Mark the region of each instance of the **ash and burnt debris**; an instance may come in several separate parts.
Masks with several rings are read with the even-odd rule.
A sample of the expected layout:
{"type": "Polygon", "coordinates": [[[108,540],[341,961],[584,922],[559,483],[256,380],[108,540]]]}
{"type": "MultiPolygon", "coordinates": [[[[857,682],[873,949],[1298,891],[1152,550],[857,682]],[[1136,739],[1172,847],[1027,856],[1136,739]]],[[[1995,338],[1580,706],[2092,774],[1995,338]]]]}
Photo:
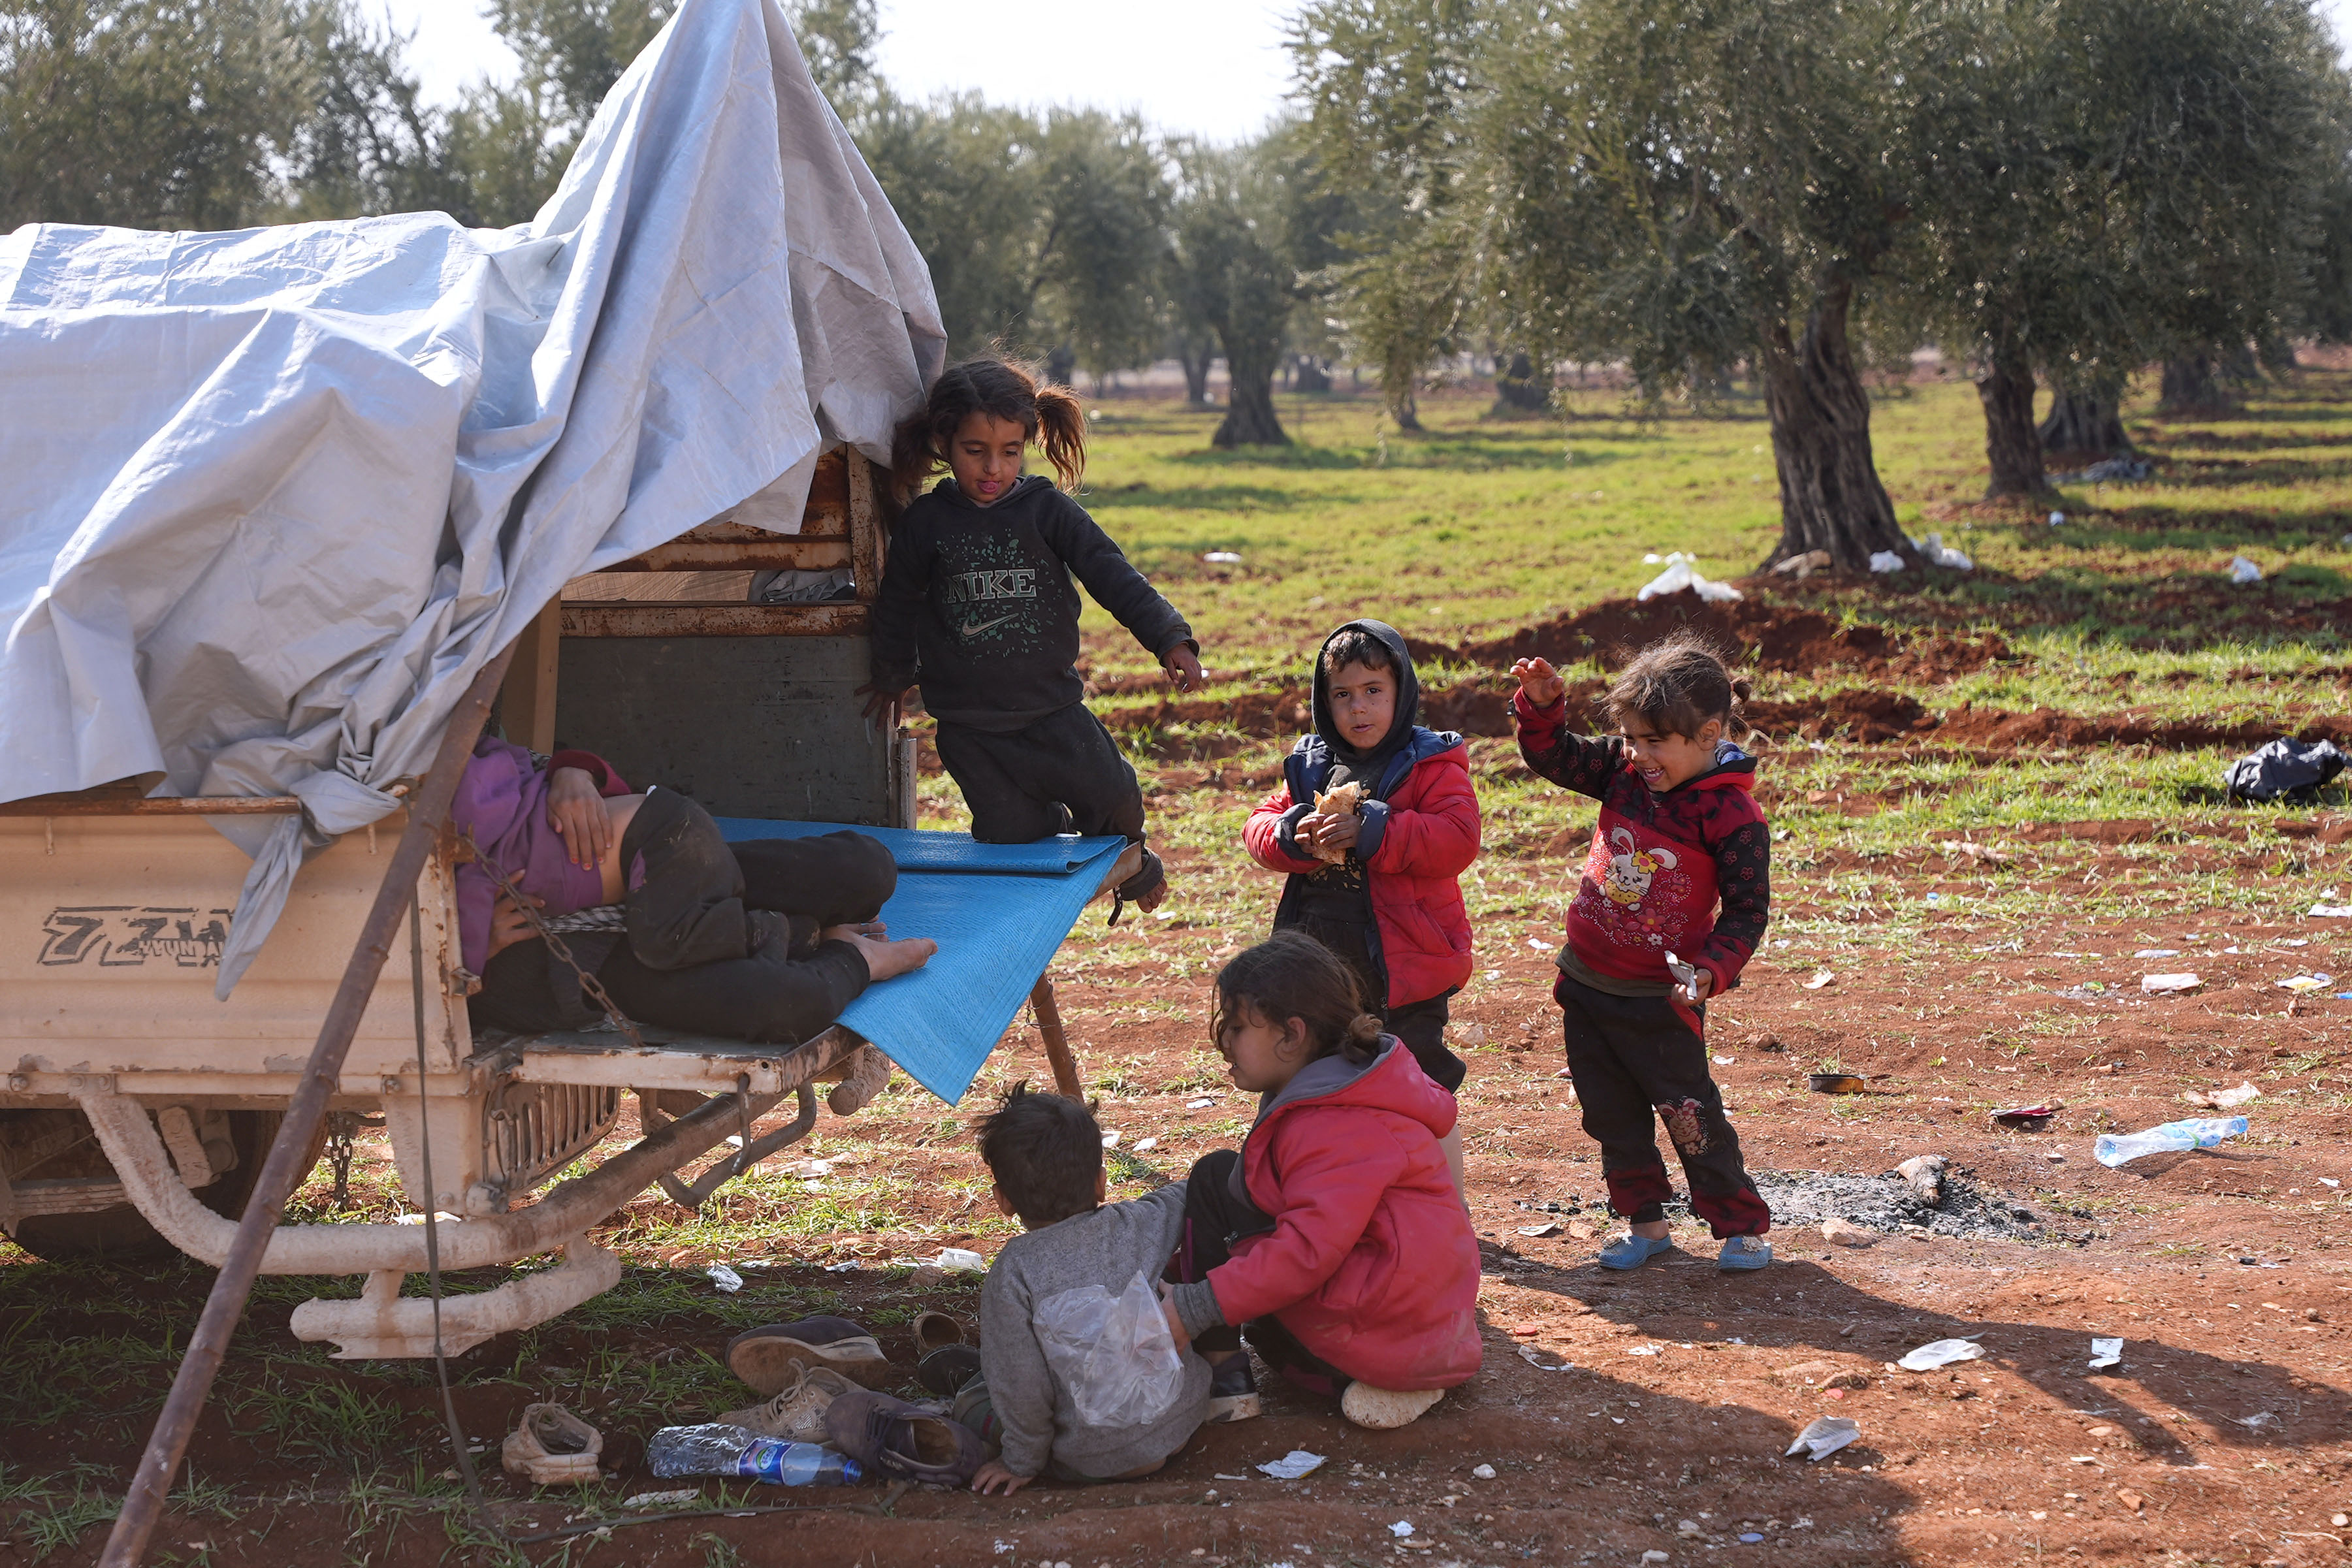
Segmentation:
{"type": "MultiPolygon", "coordinates": [[[[2070,1230],[2063,1221],[2092,1221],[2092,1213],[2047,1204],[2039,1211],[2000,1192],[1979,1186],[1970,1169],[1948,1168],[1939,1173],[1938,1197],[1930,1203],[1918,1186],[1897,1171],[1874,1176],[1812,1172],[1751,1171],[1750,1176],[1771,1211],[1776,1230],[1815,1227],[1832,1218],[1889,1235],[1908,1231],[1953,1239],[1988,1239],[2086,1244],[2100,1234],[2093,1226],[2070,1230]]],[[[1566,1195],[1555,1199],[1518,1199],[1514,1207],[1531,1213],[1609,1219],[1606,1201],[1566,1195]]],[[[1692,1218],[1686,1198],[1678,1197],[1666,1206],[1671,1219],[1692,1218]]]]}

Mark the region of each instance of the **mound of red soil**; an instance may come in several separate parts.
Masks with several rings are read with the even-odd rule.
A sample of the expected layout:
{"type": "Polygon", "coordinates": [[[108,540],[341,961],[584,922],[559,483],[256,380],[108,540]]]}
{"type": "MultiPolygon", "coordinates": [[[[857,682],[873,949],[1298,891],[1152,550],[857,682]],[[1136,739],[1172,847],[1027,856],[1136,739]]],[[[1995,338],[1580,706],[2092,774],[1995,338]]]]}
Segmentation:
{"type": "Polygon", "coordinates": [[[1556,664],[1596,657],[1609,664],[1620,664],[1642,647],[1681,629],[1696,630],[1764,670],[1793,674],[1836,668],[1914,682],[1948,679],[2013,656],[2004,640],[1993,633],[1966,636],[1939,632],[1909,633],[1869,623],[1843,626],[1828,613],[1751,596],[1727,604],[1709,604],[1687,591],[1647,601],[1612,600],[1503,637],[1454,649],[1425,643],[1411,647],[1416,659],[1445,657],[1502,668],[1519,658],[1540,657],[1556,664]]]}
{"type": "MultiPolygon", "coordinates": [[[[2210,746],[2257,746],[2280,737],[2278,727],[2262,723],[2213,724],[2153,717],[2144,709],[2127,709],[2102,716],[2064,714],[2039,707],[2021,715],[1997,709],[1977,709],[1965,703],[1931,725],[1939,742],[1981,744],[1994,748],[2070,747],[2100,745],[2144,745],[2161,749],[2184,749],[2210,746]]],[[[2294,736],[2302,739],[2352,740],[2352,717],[2338,716],[2312,720],[2295,727],[2294,736]]]]}

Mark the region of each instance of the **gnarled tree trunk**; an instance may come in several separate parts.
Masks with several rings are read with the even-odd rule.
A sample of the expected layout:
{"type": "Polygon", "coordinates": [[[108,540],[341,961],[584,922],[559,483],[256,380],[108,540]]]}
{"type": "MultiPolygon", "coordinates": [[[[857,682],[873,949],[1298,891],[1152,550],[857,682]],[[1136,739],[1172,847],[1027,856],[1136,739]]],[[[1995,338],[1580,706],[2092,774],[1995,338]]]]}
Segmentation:
{"type": "Polygon", "coordinates": [[[1496,377],[1496,402],[1492,412],[1500,414],[1545,412],[1549,406],[1553,388],[1549,371],[1539,376],[1530,356],[1523,350],[1511,353],[1507,365],[1496,377]]]}
{"type": "Polygon", "coordinates": [[[2043,452],[2095,455],[2099,457],[2131,455],[2135,449],[2119,419],[2120,385],[2096,384],[2079,390],[2058,389],[2050,412],[2036,432],[2043,452]]]}
{"type": "Polygon", "coordinates": [[[1801,338],[1792,342],[1785,321],[1768,323],[1759,365],[1766,392],[1782,505],[1783,534],[1767,563],[1822,549],[1844,570],[1865,572],[1871,554],[1895,550],[1915,570],[1923,564],[1895,521],[1892,504],[1875,471],[1869,433],[1869,400],[1853,360],[1847,331],[1852,286],[1841,280],[1826,287],[1814,303],[1801,338]]]}
{"type": "Polygon", "coordinates": [[[1985,498],[2039,496],[2048,489],[2042,447],[2032,413],[2035,390],[2032,370],[2022,354],[2009,350],[1992,355],[1975,382],[1984,413],[1990,478],[1985,498]]]}
{"type": "Polygon", "coordinates": [[[1424,428],[1417,418],[1417,401],[1412,386],[1408,385],[1401,390],[1390,392],[1387,401],[1389,415],[1401,431],[1420,432],[1424,428]]]}
{"type": "Polygon", "coordinates": [[[2201,352],[2165,361],[2162,370],[2160,388],[2160,410],[2169,413],[2217,409],[2228,406],[2230,401],[2216,375],[2210,356],[2201,352]]]}
{"type": "Polygon", "coordinates": [[[1209,401],[1207,382],[1214,358],[1213,343],[1202,342],[1196,350],[1190,345],[1180,345],[1177,356],[1184,376],[1188,403],[1196,408],[1207,406],[1209,401]]]}
{"type": "Polygon", "coordinates": [[[1276,366],[1270,357],[1260,366],[1229,359],[1232,380],[1227,412],[1212,438],[1213,446],[1227,448],[1243,445],[1289,444],[1290,439],[1278,423],[1273,401],[1272,381],[1276,366]]]}

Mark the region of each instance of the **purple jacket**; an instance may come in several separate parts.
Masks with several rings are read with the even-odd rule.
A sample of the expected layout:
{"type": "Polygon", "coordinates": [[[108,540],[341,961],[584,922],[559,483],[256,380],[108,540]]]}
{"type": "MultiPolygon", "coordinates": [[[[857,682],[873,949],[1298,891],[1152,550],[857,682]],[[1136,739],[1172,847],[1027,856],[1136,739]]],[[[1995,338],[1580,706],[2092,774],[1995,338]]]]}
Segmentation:
{"type": "MultiPolygon", "coordinates": [[[[470,832],[481,854],[497,862],[520,889],[546,901],[541,913],[552,918],[602,904],[602,876],[596,868],[577,866],[569,859],[562,835],[550,824],[546,804],[550,778],[557,766],[579,766],[599,773],[602,794],[625,794],[626,787],[604,760],[582,752],[560,752],[545,770],[537,768],[527,748],[484,735],[461,777],[451,806],[451,826],[462,841],[470,832]]],[[[497,885],[479,864],[469,862],[457,867],[455,879],[463,966],[478,977],[487,963],[497,885]]]]}

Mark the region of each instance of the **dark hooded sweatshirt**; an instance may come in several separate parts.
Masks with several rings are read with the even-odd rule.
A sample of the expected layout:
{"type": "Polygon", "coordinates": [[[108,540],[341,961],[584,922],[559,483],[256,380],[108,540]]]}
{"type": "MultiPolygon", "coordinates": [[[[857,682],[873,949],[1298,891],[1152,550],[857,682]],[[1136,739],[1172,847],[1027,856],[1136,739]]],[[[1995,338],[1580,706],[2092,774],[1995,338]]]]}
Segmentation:
{"type": "Polygon", "coordinates": [[[1302,929],[1347,959],[1380,1005],[1399,1006],[1449,993],[1468,977],[1469,937],[1454,878],[1475,858],[1476,820],[1459,736],[1417,726],[1419,685],[1402,635],[1384,622],[1360,619],[1338,629],[1367,632],[1389,650],[1394,664],[1398,698],[1389,731],[1375,747],[1360,750],[1343,742],[1330,716],[1323,654],[1317,653],[1311,694],[1315,734],[1302,738],[1285,763],[1285,788],[1257,810],[1244,834],[1255,859],[1273,869],[1291,872],[1275,915],[1274,929],[1302,929]],[[1315,794],[1353,780],[1365,790],[1358,843],[1339,863],[1319,862],[1297,842],[1297,823],[1313,809],[1315,794]],[[1408,812],[1430,811],[1434,779],[1449,766],[1459,775],[1453,789],[1434,792],[1454,801],[1465,821],[1460,836],[1401,855],[1391,841],[1391,803],[1408,812]],[[1390,904],[1388,925],[1409,920],[1404,935],[1418,937],[1424,953],[1392,953],[1379,904],[1390,904]],[[1377,898],[1372,878],[1389,877],[1387,899],[1377,898]],[[1440,766],[1415,779],[1432,762],[1440,766]]]}
{"type": "Polygon", "coordinates": [[[940,720],[1000,733],[1016,731],[1082,701],[1085,687],[1074,666],[1079,651],[1079,583],[1158,659],[1192,638],[1185,621],[1133,566],[1084,508],[1042,476],[1032,474],[988,507],[977,507],[949,476],[908,506],[892,531],[887,565],[874,612],[871,670],[877,689],[898,692],[919,683],[926,710],[940,720]]]}

